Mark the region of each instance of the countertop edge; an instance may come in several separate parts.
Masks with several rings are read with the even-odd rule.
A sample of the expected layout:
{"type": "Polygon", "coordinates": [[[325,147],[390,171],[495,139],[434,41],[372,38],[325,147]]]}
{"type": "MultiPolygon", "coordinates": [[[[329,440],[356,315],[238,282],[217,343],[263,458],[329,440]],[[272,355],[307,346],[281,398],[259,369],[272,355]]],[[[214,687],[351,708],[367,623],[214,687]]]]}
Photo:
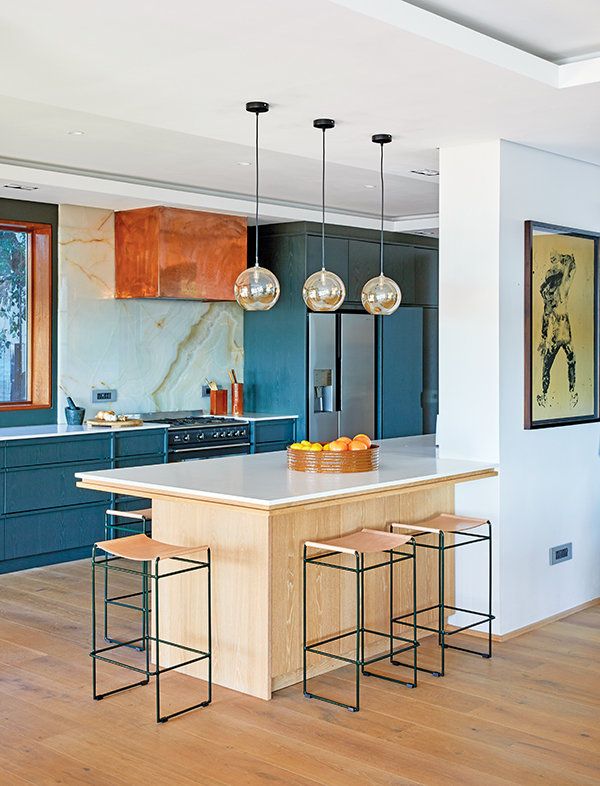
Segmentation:
{"type": "Polygon", "coordinates": [[[44,428],[44,426],[20,426],[0,428],[0,443],[9,441],[33,439],[54,438],[77,436],[84,436],[92,434],[123,433],[128,433],[134,431],[142,431],[154,429],[168,429],[167,425],[160,423],[146,423],[139,426],[134,426],[123,428],[117,428],[110,425],[97,427],[79,426],[73,426],[69,427],[65,424],[48,424],[47,428],[50,426],[58,430],[54,431],[35,431],[39,428],[44,428]],[[18,433],[18,429],[31,429],[31,432],[25,431],[18,433]],[[4,434],[5,431],[10,433],[4,434]]]}
{"type": "Polygon", "coordinates": [[[241,497],[214,492],[195,492],[175,487],[146,484],[132,481],[107,482],[89,472],[75,472],[79,488],[93,488],[101,490],[118,488],[127,493],[138,491],[142,497],[168,497],[177,499],[253,509],[265,512],[272,512],[282,509],[327,502],[342,501],[353,497],[397,491],[428,485],[434,485],[451,482],[458,483],[498,476],[498,468],[494,465],[460,473],[448,473],[438,476],[418,476],[404,480],[387,481],[374,485],[358,486],[346,491],[333,490],[298,496],[267,501],[259,498],[241,497]]]}

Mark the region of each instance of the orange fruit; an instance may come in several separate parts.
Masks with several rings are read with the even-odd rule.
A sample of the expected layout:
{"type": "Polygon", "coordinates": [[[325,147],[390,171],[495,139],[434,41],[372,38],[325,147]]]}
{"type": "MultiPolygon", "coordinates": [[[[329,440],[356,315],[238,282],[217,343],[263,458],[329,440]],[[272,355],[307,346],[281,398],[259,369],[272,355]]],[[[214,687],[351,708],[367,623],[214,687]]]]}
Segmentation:
{"type": "Polygon", "coordinates": [[[345,436],[341,436],[343,437],[339,437],[336,441],[340,442],[344,442],[347,444],[348,444],[352,441],[349,437],[345,436]]]}
{"type": "Polygon", "coordinates": [[[313,443],[308,449],[309,451],[318,452],[322,451],[323,447],[321,443],[313,443]]]}
{"type": "Polygon", "coordinates": [[[348,445],[348,450],[354,451],[359,450],[367,450],[368,447],[363,440],[358,440],[356,439],[351,441],[348,445]]]}
{"type": "Polygon", "coordinates": [[[344,441],[340,440],[336,440],[330,443],[330,450],[336,452],[340,452],[348,450],[348,444],[344,441]]]}
{"type": "Polygon", "coordinates": [[[357,441],[358,440],[364,442],[367,448],[370,448],[372,443],[371,444],[371,439],[365,434],[359,434],[355,436],[353,441],[357,441]]]}
{"type": "Polygon", "coordinates": [[[323,445],[323,450],[326,451],[330,451],[331,449],[331,444],[329,443],[327,443],[323,445]]]}

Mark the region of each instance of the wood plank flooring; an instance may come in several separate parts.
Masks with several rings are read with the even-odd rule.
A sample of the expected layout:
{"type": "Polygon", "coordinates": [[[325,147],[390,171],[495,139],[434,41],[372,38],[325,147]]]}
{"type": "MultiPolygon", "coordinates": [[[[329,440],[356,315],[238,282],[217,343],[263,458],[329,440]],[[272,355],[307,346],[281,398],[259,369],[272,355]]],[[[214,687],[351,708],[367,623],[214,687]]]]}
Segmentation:
{"type": "MultiPolygon", "coordinates": [[[[7,786],[29,784],[97,785],[258,784],[349,786],[403,784],[548,785],[600,784],[600,605],[498,645],[490,662],[450,651],[447,656],[448,674],[442,680],[423,675],[416,691],[371,678],[362,681],[362,710],[356,714],[302,697],[299,685],[278,692],[270,703],[216,687],[212,706],[159,726],[154,723],[154,690],[148,685],[96,703],[91,700],[89,645],[89,563],[85,561],[0,576],[0,785],[7,786]]],[[[165,694],[173,707],[193,701],[203,682],[172,673],[164,678],[165,694]]],[[[315,679],[310,688],[339,698],[352,692],[353,671],[344,668],[315,679]]],[[[129,679],[133,673],[108,667],[103,682],[109,688],[129,679]]],[[[432,636],[420,647],[424,666],[439,654],[432,636]]],[[[471,637],[468,645],[477,646],[481,641],[471,637]]]]}

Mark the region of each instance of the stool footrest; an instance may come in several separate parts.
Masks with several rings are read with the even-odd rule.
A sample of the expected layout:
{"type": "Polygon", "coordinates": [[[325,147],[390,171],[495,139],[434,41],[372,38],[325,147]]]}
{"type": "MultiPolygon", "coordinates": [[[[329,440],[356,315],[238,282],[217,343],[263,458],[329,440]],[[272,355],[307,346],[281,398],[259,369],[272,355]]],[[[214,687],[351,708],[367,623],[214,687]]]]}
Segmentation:
{"type": "Polygon", "coordinates": [[[397,635],[392,636],[388,633],[365,628],[358,629],[358,632],[354,630],[321,640],[305,646],[304,650],[311,653],[338,660],[351,664],[363,667],[380,661],[413,649],[420,646],[418,641],[397,635]],[[404,642],[410,646],[393,650],[389,650],[382,655],[378,655],[367,659],[357,659],[335,654],[324,651],[319,648],[326,644],[356,635],[367,634],[379,636],[391,640],[404,642]]]}

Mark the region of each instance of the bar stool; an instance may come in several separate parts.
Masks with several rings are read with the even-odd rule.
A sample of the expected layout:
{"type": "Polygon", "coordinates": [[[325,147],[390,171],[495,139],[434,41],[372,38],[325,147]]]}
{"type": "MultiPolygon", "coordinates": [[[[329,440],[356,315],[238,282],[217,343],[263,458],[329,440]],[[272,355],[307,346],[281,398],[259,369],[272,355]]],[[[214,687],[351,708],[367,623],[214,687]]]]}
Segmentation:
{"type": "MultiPolygon", "coordinates": [[[[448,514],[442,514],[416,524],[391,523],[391,531],[400,531],[415,538],[416,549],[433,549],[438,551],[438,604],[417,609],[416,616],[438,608],[438,625],[434,627],[418,624],[416,629],[436,633],[441,651],[440,671],[419,667],[419,670],[429,673],[438,678],[445,675],[445,649],[453,649],[487,658],[492,658],[492,622],[495,618],[492,614],[492,547],[491,524],[489,520],[448,514]],[[445,572],[445,551],[463,546],[488,541],[488,609],[487,613],[457,607],[446,603],[444,582],[445,572]],[[446,643],[446,638],[484,623],[488,622],[488,641],[487,652],[482,652],[446,643]],[[450,630],[446,628],[445,609],[477,616],[477,620],[469,624],[450,630]],[[437,543],[426,544],[418,540],[428,534],[437,535],[437,543]],[[445,539],[447,535],[461,536],[467,539],[446,545],[445,539]],[[469,531],[487,525],[487,535],[473,533],[469,531]]],[[[404,614],[394,618],[393,623],[405,626],[413,625],[405,618],[411,615],[404,614]]],[[[407,665],[398,662],[394,665],[407,665]]]]}
{"type": "Polygon", "coordinates": [[[376,677],[412,688],[417,686],[417,646],[416,628],[417,618],[414,614],[413,639],[394,635],[392,624],[394,616],[394,587],[393,568],[396,563],[412,559],[413,575],[413,610],[416,611],[416,575],[415,542],[411,535],[396,534],[370,529],[362,529],[361,531],[329,540],[305,542],[303,552],[303,691],[306,698],[320,700],[358,713],[360,706],[360,675],[376,677]],[[308,645],[307,640],[307,565],[314,565],[354,573],[356,577],[356,624],[353,630],[323,639],[308,645]],[[355,665],[355,703],[351,705],[307,691],[307,656],[309,652],[355,665]],[[365,596],[364,579],[365,573],[383,567],[389,567],[389,613],[390,627],[389,632],[376,631],[365,627],[365,596]],[[404,681],[365,670],[366,666],[388,659],[408,650],[413,650],[412,681],[404,681]],[[323,651],[322,646],[355,635],[355,658],[348,657],[323,651]],[[389,649],[382,655],[365,658],[365,633],[389,639],[389,649]],[[365,566],[365,554],[384,553],[390,554],[388,560],[365,566]],[[354,566],[338,565],[325,560],[338,555],[348,555],[353,557],[354,566]],[[308,549],[326,550],[311,557],[307,556],[308,549]],[[410,551],[396,550],[410,543],[410,551]],[[406,645],[395,649],[394,642],[402,642],[406,645]]]}
{"type": "Polygon", "coordinates": [[[197,708],[209,705],[212,697],[211,610],[211,561],[210,548],[206,546],[182,547],[159,542],[143,534],[137,534],[96,543],[92,551],[92,648],[90,654],[92,661],[92,676],[93,698],[99,700],[134,687],[148,684],[151,676],[155,676],[156,706],[156,721],[161,723],[197,708]],[[152,581],[154,600],[154,621],[155,635],[151,634],[148,598],[150,593],[148,586],[141,609],[142,617],[142,636],[125,642],[117,642],[101,648],[96,647],[96,600],[95,583],[97,566],[106,571],[116,571],[128,574],[140,575],[145,582],[152,581]],[[201,650],[166,640],[160,637],[159,620],[159,585],[166,577],[207,569],[207,650],[201,650]],[[160,676],[165,673],[207,659],[208,679],[208,696],[206,700],[167,715],[161,715],[160,676]],[[97,661],[104,661],[143,674],[143,680],[101,693],[97,692],[97,661]],[[145,664],[143,668],[108,657],[105,653],[141,642],[145,655],[145,664]],[[195,656],[173,666],[161,667],[160,662],[161,645],[168,645],[192,654],[195,656]],[[160,573],[159,565],[164,559],[189,565],[182,568],[164,573],[160,573]],[[142,563],[142,571],[135,570],[114,563],[122,559],[142,563]],[[187,555],[199,551],[206,551],[206,561],[193,560],[187,555]],[[150,642],[154,644],[155,668],[150,667],[150,642]],[[107,556],[98,556],[97,550],[103,550],[107,556]]]}
{"type": "MultiPolygon", "coordinates": [[[[105,511],[104,534],[105,541],[115,537],[119,537],[125,534],[151,534],[152,508],[145,509],[128,511],[109,509],[105,511]]],[[[142,605],[145,605],[148,588],[146,579],[142,576],[142,584],[141,591],[109,597],[108,580],[108,570],[104,576],[104,617],[103,630],[104,640],[110,643],[123,643],[109,635],[108,629],[109,625],[109,605],[141,611],[141,607],[127,602],[129,599],[142,596],[142,605]]],[[[132,646],[133,650],[143,651],[143,642],[141,646],[132,646]]]]}

